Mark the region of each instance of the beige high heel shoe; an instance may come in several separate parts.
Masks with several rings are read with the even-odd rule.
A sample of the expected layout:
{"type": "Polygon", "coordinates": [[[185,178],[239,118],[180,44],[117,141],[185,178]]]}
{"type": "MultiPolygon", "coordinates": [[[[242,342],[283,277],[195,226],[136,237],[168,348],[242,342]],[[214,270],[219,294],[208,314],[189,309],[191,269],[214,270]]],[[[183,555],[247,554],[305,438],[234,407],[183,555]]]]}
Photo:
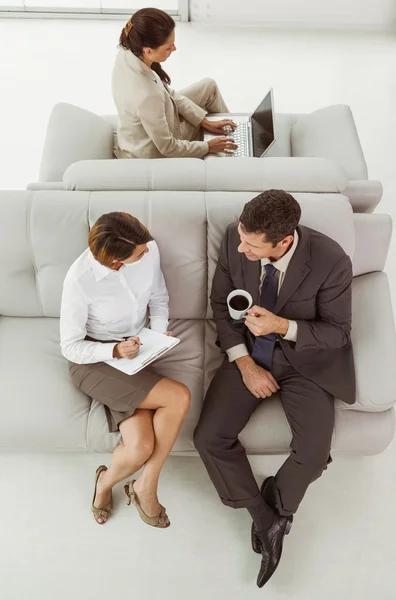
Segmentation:
{"type": "Polygon", "coordinates": [[[99,509],[94,506],[95,496],[96,498],[97,485],[99,477],[102,472],[107,470],[107,466],[102,465],[96,470],[95,485],[92,503],[91,510],[93,514],[96,521],[101,525],[107,522],[108,518],[111,516],[113,508],[113,499],[104,507],[99,509]],[[104,520],[101,524],[98,520],[100,518],[104,520]]]}
{"type": "Polygon", "coordinates": [[[125,494],[127,495],[127,505],[134,504],[142,520],[147,524],[154,527],[161,528],[166,528],[170,526],[170,522],[168,517],[166,513],[166,509],[161,505],[161,510],[160,514],[153,517],[149,517],[143,510],[140,504],[139,499],[133,488],[133,484],[134,484],[136,480],[127,482],[127,483],[124,487],[125,494]]]}

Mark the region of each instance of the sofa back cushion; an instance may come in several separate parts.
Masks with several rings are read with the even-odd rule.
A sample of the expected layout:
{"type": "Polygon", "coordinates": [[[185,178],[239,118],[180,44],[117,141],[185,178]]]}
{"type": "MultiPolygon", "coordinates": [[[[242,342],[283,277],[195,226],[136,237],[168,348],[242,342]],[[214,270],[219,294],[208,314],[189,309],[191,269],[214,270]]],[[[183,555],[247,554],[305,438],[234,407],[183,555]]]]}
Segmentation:
{"type": "Polygon", "coordinates": [[[31,237],[31,205],[33,192],[9,191],[0,193],[0,315],[7,315],[15,317],[39,316],[43,314],[38,295],[36,278],[37,270],[35,263],[31,237]]]}
{"type": "MultiPolygon", "coordinates": [[[[275,142],[265,156],[282,157],[291,157],[291,130],[298,117],[296,115],[281,113],[275,113],[275,142]]],[[[118,144],[117,127],[118,123],[118,119],[117,115],[101,115],[102,118],[112,125],[114,138],[114,148],[117,148],[118,144]]]]}
{"type": "Polygon", "coordinates": [[[336,105],[320,109],[308,115],[303,116],[294,124],[291,134],[291,140],[292,156],[309,157],[315,156],[328,158],[343,166],[349,179],[354,180],[367,179],[367,168],[353,117],[349,106],[343,105],[336,105]],[[325,145],[322,140],[326,140],[325,145]]]}
{"type": "Polygon", "coordinates": [[[206,223],[205,198],[202,192],[99,192],[91,194],[88,219],[90,226],[103,214],[112,211],[123,211],[131,213],[146,225],[159,246],[162,268],[168,289],[170,300],[170,317],[176,319],[200,319],[205,318],[207,290],[206,223]]]}
{"type": "MultiPolygon", "coordinates": [[[[258,194],[257,192],[144,192],[81,192],[53,191],[29,192],[0,192],[0,313],[7,316],[58,317],[64,277],[73,261],[86,249],[89,228],[102,213],[121,210],[132,213],[149,227],[160,248],[162,265],[170,295],[170,314],[173,319],[199,319],[212,314],[207,309],[207,298],[217,261],[221,240],[227,225],[238,218],[245,203],[258,194]]],[[[389,243],[391,227],[389,217],[376,215],[354,215],[347,199],[339,194],[294,194],[302,207],[302,224],[321,231],[336,240],[353,259],[354,273],[358,275],[383,268],[389,243]],[[366,252],[366,239],[375,252],[366,252]],[[354,256],[355,237],[357,252],[354,256]]]]}
{"type": "Polygon", "coordinates": [[[71,264],[87,247],[89,228],[102,214],[113,211],[123,211],[131,213],[146,225],[157,242],[161,253],[161,263],[170,295],[170,318],[187,319],[205,318],[207,291],[206,226],[205,200],[202,192],[169,192],[99,192],[95,193],[79,192],[55,192],[43,191],[39,192],[0,192],[0,278],[2,290],[0,297],[0,314],[11,316],[36,316],[59,317],[61,297],[64,278],[71,264]]]}
{"type": "MultiPolygon", "coordinates": [[[[300,203],[302,210],[301,224],[317,230],[327,235],[339,243],[346,253],[352,258],[354,250],[354,226],[352,209],[348,199],[340,195],[324,194],[319,198],[312,194],[294,194],[295,199],[300,203]]],[[[217,264],[220,245],[227,226],[230,222],[237,220],[242,211],[244,204],[252,198],[252,194],[246,192],[234,193],[219,192],[207,194],[208,242],[208,289],[210,290],[215,269],[217,264]]],[[[207,316],[211,318],[212,314],[209,304],[207,316]]]]}
{"type": "Polygon", "coordinates": [[[91,159],[108,159],[113,158],[113,128],[112,124],[91,112],[71,104],[61,103],[54,106],[48,123],[39,176],[39,180],[43,182],[52,182],[61,181],[65,171],[73,162],[91,159]]]}

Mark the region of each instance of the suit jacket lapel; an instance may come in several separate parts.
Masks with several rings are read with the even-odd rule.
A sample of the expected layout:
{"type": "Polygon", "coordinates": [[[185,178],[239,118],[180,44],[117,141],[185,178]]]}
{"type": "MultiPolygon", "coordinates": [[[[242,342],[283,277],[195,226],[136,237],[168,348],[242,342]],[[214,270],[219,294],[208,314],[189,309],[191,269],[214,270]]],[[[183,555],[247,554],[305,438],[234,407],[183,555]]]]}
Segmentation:
{"type": "Polygon", "coordinates": [[[306,231],[304,227],[298,228],[299,238],[298,245],[292,258],[288,266],[287,270],[277,301],[274,312],[278,314],[285,304],[292,296],[307,276],[311,270],[307,263],[310,261],[310,244],[308,232],[306,231]]]}

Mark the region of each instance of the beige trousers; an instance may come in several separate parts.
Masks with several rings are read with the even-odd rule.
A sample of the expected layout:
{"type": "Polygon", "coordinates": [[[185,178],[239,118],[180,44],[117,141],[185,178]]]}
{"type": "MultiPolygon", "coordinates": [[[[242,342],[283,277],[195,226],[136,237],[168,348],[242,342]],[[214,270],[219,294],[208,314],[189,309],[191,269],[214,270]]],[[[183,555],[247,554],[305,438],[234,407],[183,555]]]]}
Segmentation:
{"type": "MultiPolygon", "coordinates": [[[[216,81],[210,78],[205,78],[181,90],[178,90],[178,93],[188,98],[209,113],[228,113],[229,109],[225,103],[217,85],[216,81]]],[[[179,116],[181,121],[182,131],[183,135],[182,138],[191,141],[199,141],[203,139],[203,132],[200,126],[196,127],[184,120],[179,116]]]]}

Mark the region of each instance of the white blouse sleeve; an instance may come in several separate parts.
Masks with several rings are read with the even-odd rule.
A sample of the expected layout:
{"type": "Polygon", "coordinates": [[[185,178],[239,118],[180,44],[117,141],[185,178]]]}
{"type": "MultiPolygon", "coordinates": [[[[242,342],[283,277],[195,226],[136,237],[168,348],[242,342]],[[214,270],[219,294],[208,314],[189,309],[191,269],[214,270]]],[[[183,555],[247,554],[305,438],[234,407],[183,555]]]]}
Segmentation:
{"type": "Polygon", "coordinates": [[[73,279],[72,275],[69,272],[64,282],[61,306],[60,325],[60,334],[61,350],[64,357],[70,361],[79,364],[86,364],[99,362],[113,358],[113,349],[116,343],[112,343],[90,342],[85,340],[89,301],[84,292],[79,282],[73,279]]]}
{"type": "Polygon", "coordinates": [[[159,250],[157,244],[153,242],[151,252],[153,252],[154,270],[153,284],[149,301],[150,324],[152,329],[161,333],[165,333],[168,327],[169,309],[169,296],[163,274],[161,270],[159,250]]]}

